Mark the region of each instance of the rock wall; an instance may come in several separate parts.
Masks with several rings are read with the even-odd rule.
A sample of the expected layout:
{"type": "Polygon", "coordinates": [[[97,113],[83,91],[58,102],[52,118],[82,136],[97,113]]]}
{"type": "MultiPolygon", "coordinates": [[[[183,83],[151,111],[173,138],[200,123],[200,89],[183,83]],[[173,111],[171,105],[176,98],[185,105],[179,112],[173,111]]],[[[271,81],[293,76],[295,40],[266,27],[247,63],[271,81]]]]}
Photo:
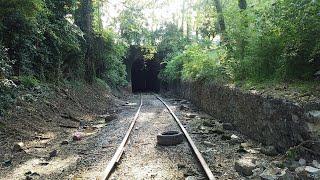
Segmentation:
{"type": "Polygon", "coordinates": [[[313,126],[304,109],[298,104],[279,99],[275,99],[271,97],[266,97],[253,92],[244,92],[238,89],[211,83],[198,82],[183,82],[173,85],[169,85],[170,91],[182,97],[190,100],[201,109],[224,122],[232,123],[236,129],[249,137],[262,143],[262,144],[275,146],[279,152],[285,152],[288,148],[310,139],[315,138],[314,134],[310,132],[310,126],[313,126]]]}

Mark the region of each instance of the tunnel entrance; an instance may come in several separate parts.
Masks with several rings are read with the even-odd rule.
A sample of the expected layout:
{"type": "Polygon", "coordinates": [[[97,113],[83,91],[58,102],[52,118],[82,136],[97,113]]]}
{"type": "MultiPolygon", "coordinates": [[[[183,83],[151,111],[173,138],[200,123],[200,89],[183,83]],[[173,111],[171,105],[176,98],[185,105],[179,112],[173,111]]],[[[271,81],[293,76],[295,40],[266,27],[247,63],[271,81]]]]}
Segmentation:
{"type": "Polygon", "coordinates": [[[160,69],[160,63],[154,60],[149,60],[145,61],[142,59],[138,59],[132,63],[131,73],[132,91],[133,93],[140,92],[159,92],[160,88],[160,79],[159,81],[158,76],[160,69]]]}

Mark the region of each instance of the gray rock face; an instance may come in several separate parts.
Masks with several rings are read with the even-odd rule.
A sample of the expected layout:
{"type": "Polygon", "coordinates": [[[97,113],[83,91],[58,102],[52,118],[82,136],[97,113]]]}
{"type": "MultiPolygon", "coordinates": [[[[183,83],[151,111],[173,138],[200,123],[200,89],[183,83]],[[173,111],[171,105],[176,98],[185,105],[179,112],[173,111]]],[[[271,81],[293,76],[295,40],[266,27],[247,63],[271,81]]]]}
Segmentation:
{"type": "Polygon", "coordinates": [[[247,157],[239,159],[235,163],[235,169],[238,173],[243,175],[245,176],[249,176],[253,174],[253,170],[256,168],[256,164],[254,163],[255,159],[247,157]]]}
{"type": "Polygon", "coordinates": [[[252,139],[267,145],[273,145],[279,153],[283,153],[287,151],[287,149],[296,145],[305,140],[311,140],[314,136],[312,132],[308,131],[308,125],[307,123],[310,118],[305,115],[306,111],[303,106],[293,102],[267,96],[245,92],[235,88],[212,83],[197,82],[182,82],[179,84],[175,84],[170,87],[173,93],[177,94],[184,98],[191,100],[195,105],[214,117],[221,120],[224,123],[231,123],[238,131],[252,139]]]}

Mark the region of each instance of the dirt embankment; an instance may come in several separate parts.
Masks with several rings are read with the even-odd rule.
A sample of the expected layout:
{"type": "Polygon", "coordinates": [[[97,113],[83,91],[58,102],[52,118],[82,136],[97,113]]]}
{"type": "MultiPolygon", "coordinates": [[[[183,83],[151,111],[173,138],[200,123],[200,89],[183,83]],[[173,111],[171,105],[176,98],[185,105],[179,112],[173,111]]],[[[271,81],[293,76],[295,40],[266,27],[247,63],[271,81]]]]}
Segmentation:
{"type": "MultiPolygon", "coordinates": [[[[62,174],[73,174],[65,172],[72,166],[70,171],[75,172],[80,161],[85,167],[93,161],[81,157],[81,155],[88,155],[92,150],[97,149],[101,150],[106,144],[100,143],[101,147],[97,148],[98,140],[101,136],[102,131],[106,131],[106,121],[108,116],[119,112],[124,107],[125,101],[120,100],[113,95],[104,87],[100,85],[82,85],[75,86],[67,85],[56,87],[49,87],[44,85],[20,91],[17,97],[15,105],[6,113],[5,117],[0,117],[0,160],[1,164],[0,169],[0,179],[22,179],[30,177],[34,179],[40,178],[53,179],[65,176],[62,174]],[[75,133],[82,140],[76,141],[72,140],[75,133]],[[88,162],[81,162],[88,160],[88,162]]],[[[110,126],[118,126],[112,122],[110,126]]]]}

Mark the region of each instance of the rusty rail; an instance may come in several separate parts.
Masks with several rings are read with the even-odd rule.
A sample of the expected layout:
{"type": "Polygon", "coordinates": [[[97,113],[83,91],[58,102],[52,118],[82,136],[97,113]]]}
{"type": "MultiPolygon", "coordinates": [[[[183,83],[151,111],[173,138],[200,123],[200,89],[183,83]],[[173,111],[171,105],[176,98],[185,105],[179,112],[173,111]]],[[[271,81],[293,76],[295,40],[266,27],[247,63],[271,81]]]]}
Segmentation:
{"type": "Polygon", "coordinates": [[[186,130],[178,118],[171,109],[159,96],[155,95],[166,107],[169,111],[172,116],[175,120],[184,134],[187,139],[187,140],[193,151],[197,157],[197,158],[206,174],[209,180],[215,180],[215,178],[209,167],[198,149],[197,148],[195,144],[186,130]]]}
{"type": "Polygon", "coordinates": [[[116,164],[117,163],[118,163],[123,153],[124,149],[125,146],[127,142],[131,132],[135,124],[138,117],[143,103],[142,99],[142,95],[140,93],[140,105],[129,128],[124,138],[121,143],[116,152],[108,164],[106,168],[102,173],[98,179],[103,180],[108,179],[110,176],[116,164]]]}

